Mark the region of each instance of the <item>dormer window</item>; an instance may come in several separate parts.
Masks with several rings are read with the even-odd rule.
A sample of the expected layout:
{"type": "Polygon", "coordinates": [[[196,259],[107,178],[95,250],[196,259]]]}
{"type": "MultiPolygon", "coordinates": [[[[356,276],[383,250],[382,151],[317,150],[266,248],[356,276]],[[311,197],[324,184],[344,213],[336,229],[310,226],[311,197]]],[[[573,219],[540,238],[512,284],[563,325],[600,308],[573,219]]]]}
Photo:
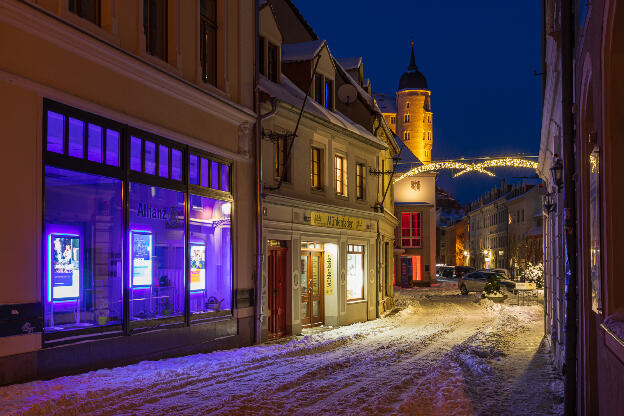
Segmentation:
{"type": "Polygon", "coordinates": [[[270,42],[269,41],[267,51],[267,62],[268,66],[267,71],[267,78],[273,82],[278,82],[279,78],[279,48],[275,45],[270,42]]]}
{"type": "Polygon", "coordinates": [[[325,83],[325,107],[331,111],[335,110],[334,109],[333,86],[333,81],[326,78],[325,83]]]}
{"type": "Polygon", "coordinates": [[[320,104],[323,105],[323,79],[322,75],[318,74],[314,74],[314,87],[315,85],[314,97],[315,101],[320,104]]]}

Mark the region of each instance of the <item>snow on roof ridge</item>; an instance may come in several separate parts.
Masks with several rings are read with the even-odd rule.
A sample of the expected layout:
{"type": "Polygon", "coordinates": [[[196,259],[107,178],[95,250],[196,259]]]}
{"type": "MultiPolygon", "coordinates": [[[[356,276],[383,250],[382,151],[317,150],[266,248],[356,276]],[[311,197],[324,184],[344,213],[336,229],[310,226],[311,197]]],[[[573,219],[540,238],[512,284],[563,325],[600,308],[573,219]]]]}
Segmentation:
{"type": "Polygon", "coordinates": [[[326,44],[325,40],[314,40],[310,41],[296,43],[282,44],[282,62],[296,62],[312,60],[319,52],[322,46],[326,44]]]}
{"type": "MultiPolygon", "coordinates": [[[[305,112],[313,115],[325,121],[356,134],[373,143],[377,146],[382,146],[382,148],[387,148],[387,144],[382,140],[373,135],[362,126],[356,123],[338,111],[332,112],[311,99],[306,101],[305,112]]],[[[300,108],[305,97],[305,93],[295,85],[295,84],[283,74],[281,76],[281,83],[274,83],[261,75],[259,85],[263,91],[281,101],[300,108]]]]}
{"type": "Polygon", "coordinates": [[[362,62],[362,57],[347,57],[345,58],[336,58],[336,59],[341,65],[344,68],[348,70],[351,69],[359,68],[361,66],[362,62]]]}

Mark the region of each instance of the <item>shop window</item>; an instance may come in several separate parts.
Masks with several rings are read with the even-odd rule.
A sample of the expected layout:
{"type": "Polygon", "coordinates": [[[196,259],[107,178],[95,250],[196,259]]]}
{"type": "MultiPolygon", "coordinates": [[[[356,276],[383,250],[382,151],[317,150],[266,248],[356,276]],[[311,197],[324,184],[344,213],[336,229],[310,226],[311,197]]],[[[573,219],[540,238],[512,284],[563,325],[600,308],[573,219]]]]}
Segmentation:
{"type": "MultiPolygon", "coordinates": [[[[182,152],[169,144],[156,143],[160,139],[148,140],[134,136],[130,136],[130,169],[134,171],[141,172],[167,179],[172,179],[176,181],[182,181],[182,152]]],[[[191,183],[198,178],[195,175],[197,171],[196,166],[189,166],[191,183]]]]}
{"type": "Polygon", "coordinates": [[[142,142],[140,138],[135,137],[131,137],[130,150],[130,168],[135,171],[142,171],[142,149],[141,151],[142,142]]]}
{"type": "Polygon", "coordinates": [[[202,80],[216,86],[217,70],[217,0],[200,0],[200,62],[202,69],[202,80]]]}
{"type": "Polygon", "coordinates": [[[311,165],[310,169],[311,175],[311,188],[318,190],[322,189],[322,178],[321,174],[322,158],[322,151],[320,148],[312,147],[311,150],[311,165]]]}
{"type": "Polygon", "coordinates": [[[146,43],[146,52],[167,62],[167,33],[168,29],[167,14],[167,0],[143,0],[143,20],[144,32],[146,43]]]}
{"type": "Polygon", "coordinates": [[[364,300],[364,246],[360,245],[348,245],[347,256],[347,301],[364,300]]]}
{"type": "Polygon", "coordinates": [[[156,157],[155,144],[149,141],[145,141],[144,146],[145,156],[144,163],[144,167],[145,173],[152,174],[150,175],[155,175],[156,171],[156,157]]]}
{"type": "Polygon", "coordinates": [[[177,149],[171,149],[172,159],[172,179],[179,181],[182,181],[182,152],[177,149]]]}
{"type": "Polygon", "coordinates": [[[88,160],[100,163],[102,162],[102,127],[89,123],[88,126],[88,160]]]}
{"type": "Polygon", "coordinates": [[[48,111],[47,116],[47,151],[63,154],[64,152],[64,116],[55,112],[48,111]]]}
{"type": "Polygon", "coordinates": [[[190,183],[204,188],[227,192],[230,192],[230,164],[213,160],[209,155],[201,156],[194,154],[190,154],[190,183]]]}
{"type": "Polygon", "coordinates": [[[194,195],[190,195],[189,239],[190,271],[190,307],[191,313],[202,313],[223,311],[232,309],[232,254],[230,213],[231,215],[231,204],[230,202],[194,195]]]}
{"type": "Polygon", "coordinates": [[[335,170],[336,190],[336,194],[342,196],[347,196],[347,194],[346,159],[344,156],[339,155],[335,155],[335,170]]]}
{"type": "Polygon", "coordinates": [[[362,201],[365,197],[365,165],[360,163],[356,164],[356,198],[362,201]]]}
{"type": "Polygon", "coordinates": [[[185,232],[184,193],[176,191],[134,182],[130,182],[129,195],[129,256],[128,263],[130,280],[129,285],[129,312],[131,321],[158,319],[173,317],[184,313],[185,286],[185,232]]]}
{"type": "Polygon", "coordinates": [[[221,190],[225,192],[230,192],[230,175],[229,171],[230,171],[229,165],[225,164],[220,164],[221,170],[221,190]]]}
{"type": "Polygon", "coordinates": [[[44,239],[45,255],[44,262],[45,333],[60,331],[83,329],[100,326],[120,324],[122,320],[122,239],[122,182],[116,179],[46,166],[44,170],[45,202],[44,220],[45,224],[44,239]]]}
{"type": "Polygon", "coordinates": [[[159,144],[158,147],[159,151],[158,164],[158,176],[166,178],[169,176],[169,147],[159,144]]]}
{"type": "Polygon", "coordinates": [[[69,10],[82,18],[87,20],[98,26],[100,25],[100,0],[69,0],[68,7],[69,10]]]}
{"type": "Polygon", "coordinates": [[[195,155],[190,155],[189,168],[190,173],[189,177],[190,179],[190,184],[196,185],[200,184],[198,182],[199,175],[198,170],[198,157],[195,155]]]}
{"type": "Polygon", "coordinates": [[[220,187],[219,185],[220,173],[220,165],[217,161],[212,161],[211,164],[211,188],[213,189],[217,189],[217,191],[220,187]]]}
{"type": "Polygon", "coordinates": [[[421,213],[418,212],[414,213],[402,213],[401,218],[401,243],[402,247],[411,247],[418,248],[422,247],[422,234],[421,213]]]}
{"type": "Polygon", "coordinates": [[[70,117],[69,122],[68,143],[69,141],[68,150],[68,154],[73,157],[80,158],[84,158],[84,135],[84,122],[80,120],[70,117]]]}
{"type": "Polygon", "coordinates": [[[119,167],[119,153],[120,137],[120,133],[116,131],[107,129],[105,137],[106,137],[106,164],[113,166],[119,167]]]}

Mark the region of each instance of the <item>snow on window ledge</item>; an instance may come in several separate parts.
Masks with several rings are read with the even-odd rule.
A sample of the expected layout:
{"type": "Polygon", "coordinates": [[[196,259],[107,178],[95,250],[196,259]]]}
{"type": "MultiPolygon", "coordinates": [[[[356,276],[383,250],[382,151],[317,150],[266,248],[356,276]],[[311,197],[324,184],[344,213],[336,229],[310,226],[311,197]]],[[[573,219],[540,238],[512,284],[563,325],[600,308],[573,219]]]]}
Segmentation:
{"type": "Polygon", "coordinates": [[[624,313],[617,311],[619,312],[607,317],[601,325],[605,332],[604,341],[608,349],[622,361],[624,362],[624,313]]]}

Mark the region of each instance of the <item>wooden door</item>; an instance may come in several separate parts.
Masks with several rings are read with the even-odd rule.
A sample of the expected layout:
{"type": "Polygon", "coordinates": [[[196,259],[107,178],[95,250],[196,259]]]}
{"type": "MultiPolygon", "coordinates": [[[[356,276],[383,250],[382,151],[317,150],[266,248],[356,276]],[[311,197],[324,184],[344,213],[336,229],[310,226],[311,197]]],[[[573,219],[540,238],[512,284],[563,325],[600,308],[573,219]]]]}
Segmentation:
{"type": "Polygon", "coordinates": [[[286,331],[286,270],[287,248],[281,247],[269,247],[268,258],[268,326],[269,338],[276,338],[285,335],[286,331]]]}
{"type": "Polygon", "coordinates": [[[323,265],[323,252],[303,252],[301,258],[301,320],[303,326],[310,326],[319,325],[324,323],[324,288],[323,265]]]}

